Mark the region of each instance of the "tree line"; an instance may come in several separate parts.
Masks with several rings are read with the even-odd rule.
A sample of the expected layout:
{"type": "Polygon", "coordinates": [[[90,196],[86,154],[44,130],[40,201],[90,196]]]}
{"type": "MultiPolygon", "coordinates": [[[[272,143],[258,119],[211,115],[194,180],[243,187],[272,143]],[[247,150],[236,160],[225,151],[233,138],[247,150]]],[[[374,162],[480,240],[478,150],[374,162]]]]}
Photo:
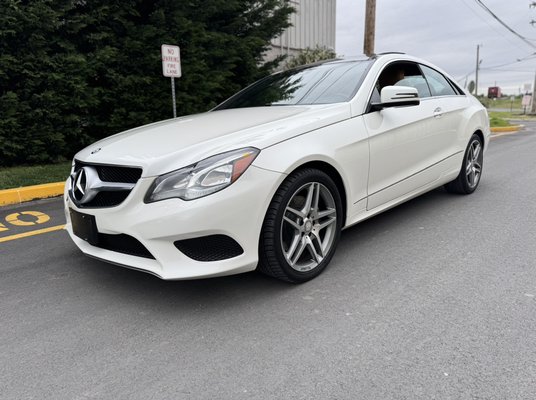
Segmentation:
{"type": "Polygon", "coordinates": [[[70,158],[77,150],[96,140],[130,128],[171,117],[170,79],[162,76],[160,44],[175,44],[181,46],[182,76],[177,82],[177,107],[179,115],[206,111],[241,88],[270,72],[281,60],[264,63],[263,56],[271,39],[279,35],[289,24],[289,14],[294,11],[288,0],[52,0],[0,0],[0,166],[46,163],[70,158]]]}

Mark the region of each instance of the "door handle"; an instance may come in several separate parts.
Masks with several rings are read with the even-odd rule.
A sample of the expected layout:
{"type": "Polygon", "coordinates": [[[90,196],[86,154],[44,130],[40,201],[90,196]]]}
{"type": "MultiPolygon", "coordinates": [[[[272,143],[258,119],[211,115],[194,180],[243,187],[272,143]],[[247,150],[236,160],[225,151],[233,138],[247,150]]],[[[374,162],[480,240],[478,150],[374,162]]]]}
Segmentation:
{"type": "Polygon", "coordinates": [[[439,118],[441,117],[443,113],[441,108],[439,107],[437,107],[434,111],[433,113],[435,118],[439,118]]]}

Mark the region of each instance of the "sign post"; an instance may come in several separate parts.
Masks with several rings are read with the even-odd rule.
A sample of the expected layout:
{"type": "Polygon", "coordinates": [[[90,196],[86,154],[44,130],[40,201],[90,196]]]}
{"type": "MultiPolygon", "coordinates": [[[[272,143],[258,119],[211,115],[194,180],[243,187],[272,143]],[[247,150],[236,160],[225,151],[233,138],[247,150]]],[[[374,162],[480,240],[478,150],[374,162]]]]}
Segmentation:
{"type": "Polygon", "coordinates": [[[174,77],[171,77],[172,98],[173,113],[173,117],[175,118],[177,117],[176,106],[176,101],[175,84],[174,77]]]}
{"type": "Polygon", "coordinates": [[[181,71],[180,50],[178,46],[162,44],[161,48],[162,62],[163,76],[171,78],[172,99],[173,111],[173,117],[177,118],[176,105],[175,82],[173,78],[177,78],[181,77],[181,71]]]}
{"type": "Polygon", "coordinates": [[[526,114],[527,109],[531,106],[532,100],[532,95],[528,94],[525,94],[522,99],[523,113],[524,114],[526,114]]]}

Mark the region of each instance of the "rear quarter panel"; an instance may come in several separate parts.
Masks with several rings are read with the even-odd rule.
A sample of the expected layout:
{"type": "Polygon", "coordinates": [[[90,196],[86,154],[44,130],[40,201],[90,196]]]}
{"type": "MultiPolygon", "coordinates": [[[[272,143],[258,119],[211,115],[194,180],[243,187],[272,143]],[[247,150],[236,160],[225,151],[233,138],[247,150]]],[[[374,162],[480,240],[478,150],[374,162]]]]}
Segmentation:
{"type": "Polygon", "coordinates": [[[472,134],[478,131],[482,132],[484,139],[484,151],[486,151],[488,147],[491,133],[490,128],[489,117],[487,111],[478,100],[471,95],[468,95],[468,106],[465,110],[464,114],[458,135],[460,139],[459,144],[461,150],[465,150],[472,134]]]}

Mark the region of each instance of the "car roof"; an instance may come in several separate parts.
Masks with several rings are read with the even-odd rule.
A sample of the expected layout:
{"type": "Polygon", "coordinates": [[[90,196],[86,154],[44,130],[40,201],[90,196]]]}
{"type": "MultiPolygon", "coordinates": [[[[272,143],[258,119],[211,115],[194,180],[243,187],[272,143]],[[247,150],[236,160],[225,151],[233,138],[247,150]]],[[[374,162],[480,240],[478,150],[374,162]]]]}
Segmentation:
{"type": "Polygon", "coordinates": [[[384,61],[411,61],[421,63],[427,65],[433,65],[428,62],[406,54],[402,52],[386,52],[375,54],[369,57],[364,55],[348,57],[337,58],[325,60],[321,60],[316,62],[295,67],[290,70],[297,70],[322,65],[329,65],[347,63],[369,61],[373,61],[373,62],[381,60],[384,61]]]}
{"type": "Polygon", "coordinates": [[[347,57],[336,58],[327,60],[323,60],[307,65],[332,64],[350,62],[355,62],[371,60],[371,61],[383,59],[393,59],[401,60],[414,61],[426,64],[429,64],[429,62],[407,54],[402,52],[391,51],[393,52],[384,52],[371,55],[373,56],[368,57],[364,55],[347,57]]]}
{"type": "MultiPolygon", "coordinates": [[[[436,65],[426,60],[401,52],[392,51],[390,52],[384,52],[372,55],[373,56],[368,57],[364,55],[360,56],[339,58],[327,60],[324,60],[314,63],[306,65],[311,66],[325,64],[331,64],[355,62],[370,61],[376,62],[379,61],[383,64],[393,61],[409,61],[414,62],[428,66],[450,77],[448,73],[436,65]]],[[[301,67],[306,67],[305,65],[301,67]]]]}

